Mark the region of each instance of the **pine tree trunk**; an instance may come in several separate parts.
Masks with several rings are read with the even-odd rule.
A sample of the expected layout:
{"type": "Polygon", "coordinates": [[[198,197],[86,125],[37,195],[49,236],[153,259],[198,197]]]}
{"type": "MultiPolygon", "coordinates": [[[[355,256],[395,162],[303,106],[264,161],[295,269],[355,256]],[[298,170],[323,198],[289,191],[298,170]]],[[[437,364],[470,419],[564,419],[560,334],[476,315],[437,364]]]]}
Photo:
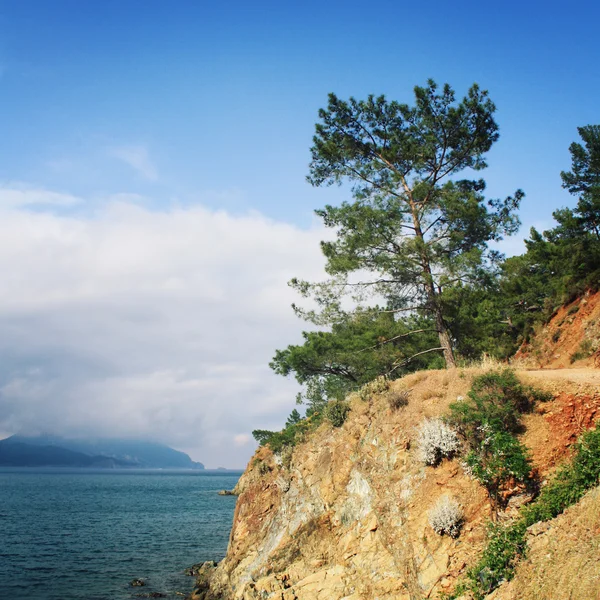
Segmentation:
{"type": "MultiPolygon", "coordinates": [[[[443,349],[443,353],[447,368],[456,368],[450,336],[448,329],[444,321],[441,309],[436,304],[435,310],[436,326],[438,333],[440,345],[443,349]]],[[[433,300],[437,301],[437,298],[433,300]]]]}
{"type": "Polygon", "coordinates": [[[428,254],[417,208],[412,199],[409,202],[411,209],[415,234],[419,241],[421,249],[421,263],[423,270],[428,299],[428,303],[435,319],[440,345],[443,350],[443,354],[446,364],[446,368],[451,369],[456,368],[456,363],[454,357],[450,335],[449,331],[445,322],[439,300],[439,295],[436,290],[428,254]]]}

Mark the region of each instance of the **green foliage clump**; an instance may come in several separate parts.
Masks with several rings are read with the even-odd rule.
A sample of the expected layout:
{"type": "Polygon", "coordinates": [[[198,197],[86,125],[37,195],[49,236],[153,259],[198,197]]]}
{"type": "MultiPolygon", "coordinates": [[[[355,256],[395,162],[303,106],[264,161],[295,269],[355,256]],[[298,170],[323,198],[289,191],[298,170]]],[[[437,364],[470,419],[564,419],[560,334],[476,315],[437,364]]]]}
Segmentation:
{"type": "Polygon", "coordinates": [[[270,366],[278,375],[293,376],[305,388],[297,399],[299,403],[308,405],[308,410],[323,410],[328,400],[345,398],[348,394],[377,379],[389,375],[394,379],[416,369],[444,366],[440,356],[430,353],[418,354],[436,345],[437,334],[432,323],[422,318],[415,316],[400,319],[390,312],[383,312],[375,307],[368,309],[358,310],[351,314],[338,314],[329,331],[312,331],[303,333],[304,342],[300,345],[290,345],[284,349],[276,351],[270,366]]]}
{"type": "Polygon", "coordinates": [[[510,304],[511,300],[506,298],[500,288],[500,274],[501,264],[497,264],[496,271],[476,286],[458,284],[444,289],[442,294],[449,328],[454,336],[457,355],[464,361],[477,361],[485,354],[499,360],[512,356],[517,350],[521,341],[519,337],[520,326],[510,304]]]}
{"type": "Polygon", "coordinates": [[[466,458],[466,463],[472,474],[487,490],[494,508],[499,505],[499,493],[503,485],[512,480],[519,482],[527,481],[531,470],[531,466],[527,450],[523,444],[513,435],[507,432],[500,432],[496,431],[485,437],[477,450],[471,450],[466,458]]]}
{"type": "Polygon", "coordinates": [[[315,429],[322,421],[322,413],[315,413],[309,417],[302,418],[295,408],[288,418],[285,428],[281,431],[277,432],[266,430],[254,430],[252,434],[256,441],[262,446],[268,445],[274,453],[279,454],[286,448],[293,447],[303,440],[308,432],[315,429]]]}
{"type": "Polygon", "coordinates": [[[302,418],[298,410],[297,409],[293,409],[293,410],[290,414],[286,422],[286,428],[291,426],[296,425],[302,420],[302,418]]]}
{"type": "Polygon", "coordinates": [[[325,416],[334,427],[341,427],[344,423],[350,410],[350,407],[346,401],[334,400],[327,404],[325,411],[325,416]]]}
{"type": "Polygon", "coordinates": [[[474,379],[466,400],[452,404],[450,420],[465,438],[470,449],[466,458],[466,464],[475,478],[485,487],[488,492],[493,509],[497,511],[500,501],[500,490],[511,481],[524,482],[528,480],[531,468],[527,450],[515,435],[521,429],[521,415],[531,410],[536,401],[549,399],[549,395],[532,387],[523,385],[511,369],[486,373],[474,379]]]}
{"type": "Polygon", "coordinates": [[[251,431],[254,438],[259,444],[261,446],[267,445],[271,439],[271,438],[277,433],[269,430],[263,430],[259,429],[251,431]]]}
{"type": "Polygon", "coordinates": [[[521,414],[530,411],[536,401],[546,401],[552,397],[547,393],[529,386],[523,385],[512,370],[506,369],[500,371],[486,373],[474,379],[466,400],[451,404],[451,415],[450,419],[472,446],[479,445],[492,432],[504,432],[515,433],[519,431],[521,414]]]}
{"type": "Polygon", "coordinates": [[[504,580],[510,580],[514,573],[514,569],[519,559],[524,555],[526,548],[525,537],[526,527],[523,521],[519,520],[515,523],[507,525],[492,523],[488,524],[488,543],[479,562],[467,572],[467,581],[464,587],[473,593],[477,600],[481,600],[504,580]]]}
{"type": "Polygon", "coordinates": [[[304,419],[295,408],[288,418],[284,429],[278,432],[266,430],[254,430],[252,434],[256,441],[262,446],[268,445],[275,454],[290,457],[287,452],[305,439],[307,434],[317,428],[325,417],[334,427],[340,427],[345,421],[350,408],[347,402],[335,400],[327,403],[322,411],[318,412],[314,411],[304,419]]]}
{"type": "MultiPolygon", "coordinates": [[[[588,290],[597,290],[600,282],[600,125],[589,125],[578,129],[583,144],[575,142],[569,147],[573,169],[569,172],[562,172],[563,187],[579,198],[574,209],[564,208],[552,213],[557,225],[541,233],[532,228],[526,244],[527,251],[524,255],[510,258],[502,266],[502,276],[500,282],[500,292],[494,301],[506,312],[516,340],[527,338],[536,323],[546,322],[552,315],[555,308],[573,300],[588,290]]],[[[568,310],[568,315],[573,315],[580,309],[578,304],[568,310]]]]}
{"type": "Polygon", "coordinates": [[[570,360],[571,363],[587,358],[593,355],[594,351],[594,347],[593,342],[589,339],[584,339],[580,344],[577,351],[571,355],[570,360]]]}

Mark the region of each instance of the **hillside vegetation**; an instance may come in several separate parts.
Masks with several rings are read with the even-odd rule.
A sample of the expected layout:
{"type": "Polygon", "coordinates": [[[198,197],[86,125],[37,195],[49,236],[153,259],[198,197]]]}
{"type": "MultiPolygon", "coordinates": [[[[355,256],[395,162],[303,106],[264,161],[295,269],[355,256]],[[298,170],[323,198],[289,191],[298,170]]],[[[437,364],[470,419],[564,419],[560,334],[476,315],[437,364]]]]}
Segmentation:
{"type": "MultiPolygon", "coordinates": [[[[297,399],[307,410],[294,409],[281,431],[254,430],[260,447],[235,490],[239,495],[227,558],[215,569],[207,567],[194,593],[194,600],[406,600],[511,597],[513,578],[529,590],[544,567],[535,531],[562,529],[567,511],[589,492],[582,511],[599,508],[593,490],[600,482],[600,430],[594,426],[600,410],[597,373],[590,371],[600,354],[600,125],[579,127],[580,141],[570,145],[571,170],[560,173],[564,187],[578,198],[575,207],[554,211],[555,226],[541,233],[532,228],[524,254],[506,259],[490,245],[518,231],[522,189],[502,199],[486,198],[484,179],[470,179],[487,166],[486,155],[498,138],[495,107],[487,93],[474,84],[460,101],[451,86],[416,86],[413,106],[379,97],[343,100],[331,93],[315,127],[308,180],[312,185],[350,184],[351,200],[315,211],[334,236],[321,245],[329,278],[320,282],[290,281],[309,306],[293,305],[297,314],[312,325],[301,342],[276,351],[270,367],[283,376],[293,375],[303,388],[297,399]],[[524,371],[524,367],[586,366],[570,379],[561,371],[524,371]]],[[[561,583],[550,597],[586,600],[599,594],[600,555],[586,546],[583,553],[590,561],[573,585],[565,573],[580,563],[566,558],[549,581],[561,583]]],[[[595,533],[581,539],[594,543],[595,533]]]]}

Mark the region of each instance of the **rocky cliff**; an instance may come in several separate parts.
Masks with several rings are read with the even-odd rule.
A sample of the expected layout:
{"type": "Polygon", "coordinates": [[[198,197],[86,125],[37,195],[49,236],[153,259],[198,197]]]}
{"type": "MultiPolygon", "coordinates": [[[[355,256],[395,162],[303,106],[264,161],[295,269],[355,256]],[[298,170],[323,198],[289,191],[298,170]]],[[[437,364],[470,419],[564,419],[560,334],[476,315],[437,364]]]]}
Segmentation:
{"type": "MultiPolygon", "coordinates": [[[[414,443],[417,427],[427,418],[447,414],[449,404],[467,393],[473,377],[482,370],[468,370],[419,372],[393,383],[390,389],[363,400],[357,396],[350,400],[352,411],[339,429],[325,423],[292,451],[276,457],[267,447],[259,449],[237,485],[238,498],[227,556],[214,570],[204,575],[191,598],[195,599],[251,600],[266,599],[289,600],[421,600],[449,592],[482,552],[490,510],[485,490],[464,472],[459,459],[446,460],[436,467],[426,466],[418,458],[414,443]],[[430,527],[428,513],[443,494],[453,497],[464,510],[464,525],[459,537],[440,536],[430,527]],[[396,408],[391,400],[401,390],[408,390],[408,404],[396,408]]],[[[554,399],[527,416],[522,441],[530,448],[535,466],[544,479],[565,456],[580,432],[600,415],[600,397],[594,373],[571,380],[561,372],[519,373],[521,377],[553,391],[554,399]]],[[[528,498],[516,488],[507,493],[507,509],[499,518],[508,519],[528,498]]],[[[497,598],[512,598],[510,589],[497,598]]],[[[600,508],[596,494],[594,507],[600,508]]]]}

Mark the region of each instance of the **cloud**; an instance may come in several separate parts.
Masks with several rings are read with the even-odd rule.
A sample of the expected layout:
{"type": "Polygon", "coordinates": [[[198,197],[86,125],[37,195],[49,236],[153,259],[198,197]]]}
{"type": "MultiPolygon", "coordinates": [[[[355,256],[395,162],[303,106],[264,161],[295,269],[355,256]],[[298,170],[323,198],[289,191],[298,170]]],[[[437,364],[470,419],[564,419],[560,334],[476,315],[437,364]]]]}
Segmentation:
{"type": "Polygon", "coordinates": [[[143,178],[149,181],[158,181],[158,174],[156,169],[149,156],[148,149],[142,145],[126,145],[124,146],[113,147],[109,149],[109,154],[113,157],[123,162],[134,170],[143,178]]]}
{"type": "Polygon", "coordinates": [[[248,434],[239,434],[235,436],[233,440],[235,445],[238,446],[245,446],[249,444],[250,443],[252,439],[250,435],[248,434]]]}
{"type": "Polygon", "coordinates": [[[16,183],[10,184],[0,185],[0,209],[39,206],[44,206],[67,207],[80,203],[82,199],[70,194],[45,190],[40,188],[30,187],[24,184],[16,183]]]}
{"type": "MultiPolygon", "coordinates": [[[[0,432],[49,431],[65,434],[136,436],[153,438],[187,451],[210,466],[243,466],[255,447],[248,434],[255,428],[279,428],[294,405],[295,383],[272,374],[267,365],[276,349],[298,341],[304,324],[294,316],[289,304],[298,299],[286,283],[293,275],[313,280],[323,276],[319,242],[325,232],[315,226],[307,231],[254,214],[237,216],[196,206],[153,211],[120,195],[91,217],[26,211],[14,204],[0,208],[0,385],[0,432]]],[[[51,200],[55,193],[38,191],[41,199],[51,200]]]]}

